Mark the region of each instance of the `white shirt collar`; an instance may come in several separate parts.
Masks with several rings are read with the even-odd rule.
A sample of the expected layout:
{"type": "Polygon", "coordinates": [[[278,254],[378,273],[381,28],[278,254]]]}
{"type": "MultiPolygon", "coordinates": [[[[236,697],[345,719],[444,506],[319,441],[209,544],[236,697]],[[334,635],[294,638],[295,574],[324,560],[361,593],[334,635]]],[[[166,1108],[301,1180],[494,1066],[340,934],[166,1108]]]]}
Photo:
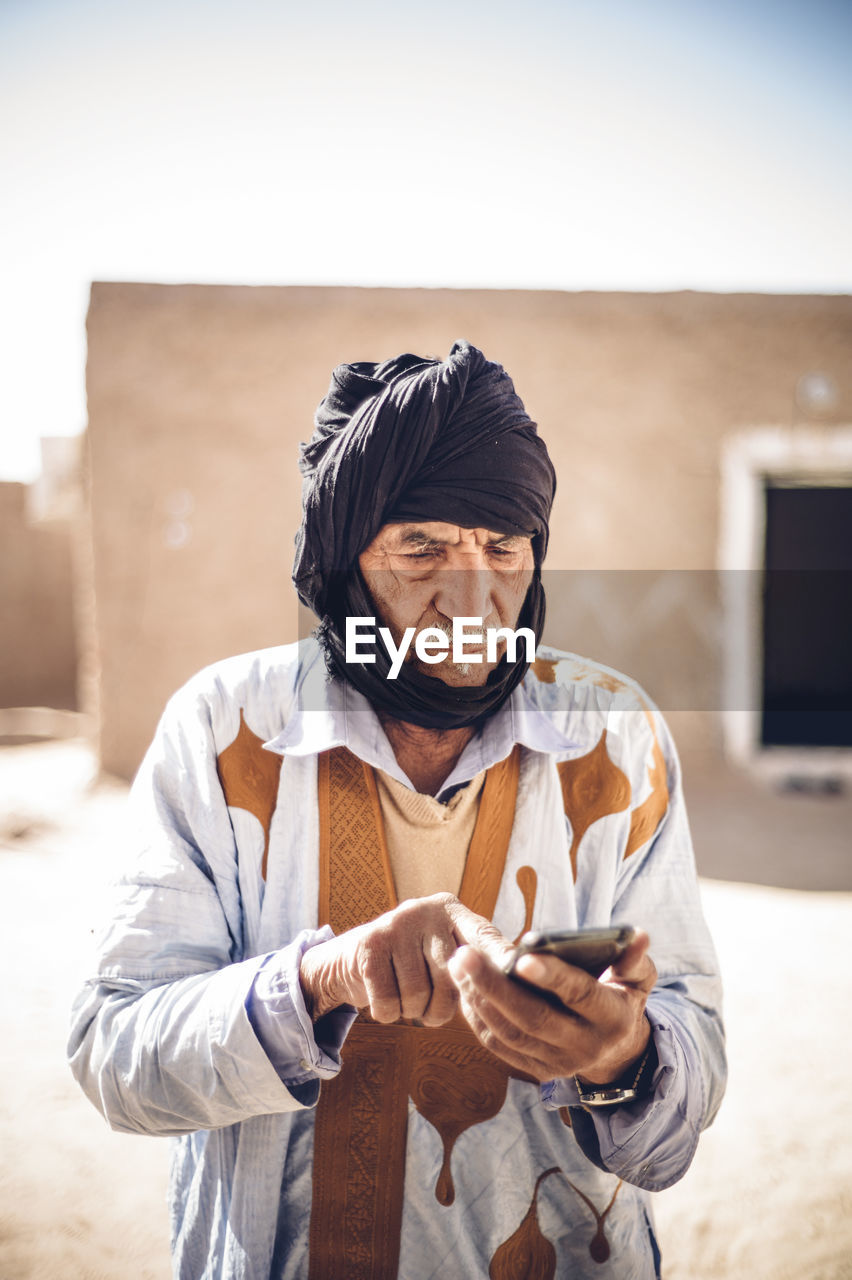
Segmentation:
{"type": "MultiPolygon", "coordinates": [[[[284,729],[264,746],[283,755],[303,756],[314,755],[338,746],[345,746],[361,759],[412,789],[412,783],[401,769],[374,709],[364,696],[347,682],[328,676],[322,656],[318,652],[303,668],[297,691],[297,704],[284,729]]],[[[580,745],[566,736],[550,717],[535,705],[521,683],[498,710],[485,721],[479,733],[468,743],[444,784],[441,793],[468,782],[481,771],[506,758],[517,743],[536,752],[570,754],[580,745]]]]}

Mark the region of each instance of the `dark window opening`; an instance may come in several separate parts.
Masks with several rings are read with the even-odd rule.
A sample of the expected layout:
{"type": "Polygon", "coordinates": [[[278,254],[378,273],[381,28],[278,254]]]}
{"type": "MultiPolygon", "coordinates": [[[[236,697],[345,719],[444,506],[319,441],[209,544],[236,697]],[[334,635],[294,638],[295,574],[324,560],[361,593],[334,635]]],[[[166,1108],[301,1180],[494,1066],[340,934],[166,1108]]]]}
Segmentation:
{"type": "Polygon", "coordinates": [[[769,746],[852,747],[852,487],[804,486],[775,482],[765,488],[766,510],[765,570],[763,601],[763,663],[762,744],[769,746]]]}

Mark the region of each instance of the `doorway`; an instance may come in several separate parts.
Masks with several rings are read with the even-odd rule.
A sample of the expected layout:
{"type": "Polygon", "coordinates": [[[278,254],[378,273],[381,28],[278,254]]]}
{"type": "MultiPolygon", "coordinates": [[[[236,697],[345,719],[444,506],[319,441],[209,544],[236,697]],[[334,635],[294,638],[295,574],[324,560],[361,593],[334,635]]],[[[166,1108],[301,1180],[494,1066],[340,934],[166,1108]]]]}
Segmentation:
{"type": "Polygon", "coordinates": [[[763,427],[727,438],[722,457],[719,563],[723,631],[721,719],[725,754],[733,761],[770,777],[852,778],[852,428],[811,426],[788,429],[763,427]]]}
{"type": "Polygon", "coordinates": [[[762,665],[761,744],[765,746],[852,748],[852,487],[818,485],[777,476],[765,484],[765,542],[762,623],[763,657],[762,665]]]}

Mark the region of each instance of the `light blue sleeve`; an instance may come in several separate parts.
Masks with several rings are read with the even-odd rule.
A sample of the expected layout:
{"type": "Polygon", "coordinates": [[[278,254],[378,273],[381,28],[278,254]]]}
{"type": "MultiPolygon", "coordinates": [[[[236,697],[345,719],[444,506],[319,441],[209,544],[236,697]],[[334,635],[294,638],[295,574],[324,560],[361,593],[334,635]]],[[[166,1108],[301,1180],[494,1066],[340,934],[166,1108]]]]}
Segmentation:
{"type": "Polygon", "coordinates": [[[664,720],[654,711],[658,738],[666,763],[669,797],[668,809],[648,843],[624,860],[611,919],[643,927],[651,937],[650,953],[658,970],[658,979],[646,1005],[658,1058],[652,1091],[647,1097],[611,1108],[583,1108],[572,1077],[549,1082],[542,1087],[543,1100],[549,1108],[569,1107],[575,1136],[589,1160],[626,1181],[652,1191],[664,1190],[684,1175],[694,1155],[700,1132],[712,1122],[721,1101],[727,1075],[721,1008],[721,988],[715,951],[702,914],[678,757],[664,720]]]}
{"type": "Polygon", "coordinates": [[[87,1096],[117,1131],[172,1135],[225,1126],[258,1115],[299,1110],[316,1103],[320,1080],[337,1074],[340,1060],[316,1043],[298,985],[298,964],[303,951],[329,935],[310,929],[274,955],[279,980],[275,1008],[278,1019],[276,1069],[255,1029],[249,1012],[255,983],[270,955],[243,957],[241,913],[233,832],[219,782],[208,701],[195,681],[170,702],[131,792],[133,860],[117,881],[97,943],[92,972],[74,1003],[68,1052],[71,1068],[87,1096]]]}
{"type": "Polygon", "coordinates": [[[253,1028],[276,1072],[292,1094],[303,1104],[313,1106],[319,1098],[320,1080],[332,1078],[341,1067],[340,1051],[350,1028],[357,1016],[357,1010],[347,1005],[332,1010],[313,1024],[305,1006],[299,978],[299,962],[306,949],[335,936],[327,924],[319,930],[302,932],[291,946],[270,954],[256,974],[247,1002],[248,1015],[253,1028]]]}

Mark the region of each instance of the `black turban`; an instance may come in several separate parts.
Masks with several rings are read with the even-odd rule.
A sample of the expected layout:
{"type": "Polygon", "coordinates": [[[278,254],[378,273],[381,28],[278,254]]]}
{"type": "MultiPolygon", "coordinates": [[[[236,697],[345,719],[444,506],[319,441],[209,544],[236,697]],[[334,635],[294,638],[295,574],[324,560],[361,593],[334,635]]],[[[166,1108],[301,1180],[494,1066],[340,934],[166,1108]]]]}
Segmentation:
{"type": "Polygon", "coordinates": [[[405,354],[379,364],[361,362],[335,368],[328,393],[316,410],[314,435],[301,449],[300,466],[303,476],[303,521],[297,537],[293,579],[300,597],[320,618],[319,635],[330,669],[357,686],[376,707],[404,720],[436,729],[472,724],[495,710],[524,676],[528,664],[502,660],[483,687],[452,688],[406,664],[395,681],[386,680],[390,662],[379,643],[374,664],[344,663],[345,618],[376,614],[356,561],[384,525],[393,521],[441,521],[465,527],[532,536],[536,570],[517,625],[531,627],[539,640],[545,613],[539,569],[546,550],[555,476],[547,451],[505,371],[465,341],[455,343],[446,362],[405,354]]]}

